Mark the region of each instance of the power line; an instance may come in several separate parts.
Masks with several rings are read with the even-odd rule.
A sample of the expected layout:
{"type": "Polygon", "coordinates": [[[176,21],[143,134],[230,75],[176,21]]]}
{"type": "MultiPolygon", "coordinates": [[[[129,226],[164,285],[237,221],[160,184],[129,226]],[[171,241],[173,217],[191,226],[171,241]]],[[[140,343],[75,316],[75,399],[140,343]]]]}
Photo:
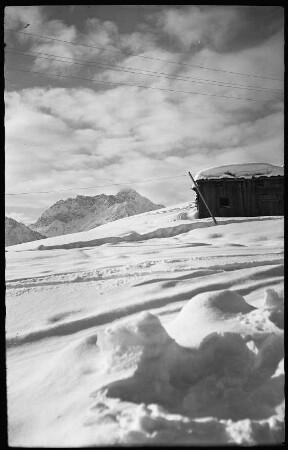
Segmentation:
{"type": "Polygon", "coordinates": [[[26,32],[4,27],[5,30],[21,34],[37,37],[44,39],[67,43],[68,44],[90,48],[94,48],[118,54],[123,54],[129,56],[137,57],[152,60],[164,62],[171,64],[184,65],[182,66],[194,67],[206,70],[210,70],[219,72],[223,72],[233,74],[258,78],[265,79],[275,80],[280,81],[284,81],[278,78],[272,77],[268,77],[252,74],[243,73],[239,72],[224,70],[226,69],[221,69],[213,68],[205,66],[185,63],[159,58],[143,55],[138,55],[133,53],[117,50],[107,49],[109,48],[79,43],[75,43],[71,41],[67,40],[40,35],[33,33],[26,32]]]}
{"type": "Polygon", "coordinates": [[[89,189],[103,187],[115,186],[124,185],[138,184],[148,182],[163,180],[169,179],[173,179],[182,177],[186,177],[188,175],[179,175],[171,177],[154,178],[156,179],[140,180],[135,182],[117,183],[113,183],[109,184],[92,186],[84,187],[79,187],[66,189],[50,191],[31,192],[11,193],[5,193],[5,195],[10,196],[20,195],[39,194],[43,194],[60,192],[69,191],[75,191],[85,189],[89,189]]]}
{"type": "Polygon", "coordinates": [[[220,95],[208,93],[203,93],[192,91],[185,91],[166,88],[138,85],[129,83],[117,82],[110,81],[104,80],[90,79],[81,77],[71,76],[50,73],[44,73],[36,71],[31,71],[17,68],[13,68],[7,67],[6,70],[37,74],[40,75],[57,77],[70,79],[74,79],[88,81],[95,83],[100,83],[117,85],[135,87],[146,89],[165,91],[177,93],[202,95],[215,97],[222,98],[226,98],[239,100],[250,101],[265,103],[269,103],[274,102],[278,103],[282,101],[276,99],[266,100],[254,99],[243,97],[239,97],[220,95]]]}
{"type": "Polygon", "coordinates": [[[220,82],[215,80],[210,80],[198,78],[194,78],[182,76],[176,76],[170,75],[166,73],[146,70],[121,66],[110,66],[106,64],[101,63],[97,63],[85,60],[74,58],[65,57],[65,56],[49,54],[30,50],[25,52],[33,53],[33,55],[27,54],[20,51],[12,51],[6,50],[5,53],[21,55],[22,56],[35,57],[48,60],[79,65],[82,66],[87,66],[105,68],[103,69],[130,73],[147,76],[161,78],[172,79],[182,81],[189,81],[193,83],[199,83],[208,84],[230,88],[253,90],[267,92],[275,92],[282,93],[282,91],[277,89],[269,88],[261,88],[257,86],[247,85],[239,85],[231,83],[220,82]],[[45,55],[49,57],[47,58],[44,56],[39,56],[40,55],[45,55]],[[85,63],[86,64],[79,63],[78,61],[85,63]],[[35,53],[37,56],[34,56],[35,53]]]}

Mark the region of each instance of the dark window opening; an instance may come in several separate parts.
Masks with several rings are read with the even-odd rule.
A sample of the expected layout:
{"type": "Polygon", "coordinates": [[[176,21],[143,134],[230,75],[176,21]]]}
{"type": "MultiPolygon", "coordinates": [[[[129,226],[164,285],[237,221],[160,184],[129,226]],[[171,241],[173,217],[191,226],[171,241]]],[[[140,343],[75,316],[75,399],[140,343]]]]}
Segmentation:
{"type": "Polygon", "coordinates": [[[220,208],[230,208],[230,201],[228,197],[221,197],[220,196],[219,201],[220,208]]]}

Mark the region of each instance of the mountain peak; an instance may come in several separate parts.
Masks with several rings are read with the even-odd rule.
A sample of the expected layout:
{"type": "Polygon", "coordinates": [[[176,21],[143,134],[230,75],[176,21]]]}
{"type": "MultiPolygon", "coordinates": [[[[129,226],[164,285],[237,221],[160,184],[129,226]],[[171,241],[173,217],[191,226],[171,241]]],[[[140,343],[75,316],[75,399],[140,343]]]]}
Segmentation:
{"type": "Polygon", "coordinates": [[[20,222],[18,222],[14,219],[10,217],[5,216],[5,246],[9,246],[41,239],[46,237],[35,231],[34,231],[24,224],[20,222]]]}
{"type": "Polygon", "coordinates": [[[163,205],[156,205],[147,198],[140,195],[136,190],[129,187],[124,187],[115,195],[110,195],[102,194],[94,196],[90,196],[78,195],[74,198],[69,198],[65,200],[59,200],[44,212],[38,220],[34,224],[30,225],[31,229],[35,230],[47,236],[53,236],[89,230],[105,223],[117,220],[121,218],[146,212],[157,209],[163,208],[163,205]]]}

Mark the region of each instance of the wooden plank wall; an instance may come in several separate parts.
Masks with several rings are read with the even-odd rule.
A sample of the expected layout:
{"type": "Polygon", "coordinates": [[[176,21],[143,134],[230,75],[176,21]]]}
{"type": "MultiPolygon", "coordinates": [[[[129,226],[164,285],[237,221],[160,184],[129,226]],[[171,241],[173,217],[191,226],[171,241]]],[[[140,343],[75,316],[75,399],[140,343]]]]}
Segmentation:
{"type": "MultiPolygon", "coordinates": [[[[205,199],[213,215],[223,217],[243,217],[267,215],[284,215],[284,177],[260,177],[253,179],[243,179],[199,180],[197,183],[201,192],[205,199]],[[220,207],[219,197],[225,197],[229,199],[230,207],[220,207]]],[[[200,197],[198,201],[198,206],[199,218],[210,217],[200,197]]]]}

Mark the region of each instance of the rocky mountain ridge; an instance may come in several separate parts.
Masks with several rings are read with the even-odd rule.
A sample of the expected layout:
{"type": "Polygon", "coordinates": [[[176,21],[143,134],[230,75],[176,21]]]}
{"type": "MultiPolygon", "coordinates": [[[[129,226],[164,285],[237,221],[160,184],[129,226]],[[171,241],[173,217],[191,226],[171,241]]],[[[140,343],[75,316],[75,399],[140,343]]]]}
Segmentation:
{"type": "Polygon", "coordinates": [[[46,237],[35,231],[31,229],[23,223],[19,222],[14,219],[10,217],[5,216],[5,247],[9,246],[41,239],[43,239],[46,237]]]}
{"type": "Polygon", "coordinates": [[[48,237],[88,230],[112,221],[157,209],[163,208],[163,205],[156,205],[147,198],[142,196],[133,189],[123,189],[115,195],[100,194],[92,197],[88,196],[79,195],[75,198],[69,198],[65,200],[59,200],[42,214],[40,218],[33,224],[29,225],[31,229],[40,233],[48,237]]]}

